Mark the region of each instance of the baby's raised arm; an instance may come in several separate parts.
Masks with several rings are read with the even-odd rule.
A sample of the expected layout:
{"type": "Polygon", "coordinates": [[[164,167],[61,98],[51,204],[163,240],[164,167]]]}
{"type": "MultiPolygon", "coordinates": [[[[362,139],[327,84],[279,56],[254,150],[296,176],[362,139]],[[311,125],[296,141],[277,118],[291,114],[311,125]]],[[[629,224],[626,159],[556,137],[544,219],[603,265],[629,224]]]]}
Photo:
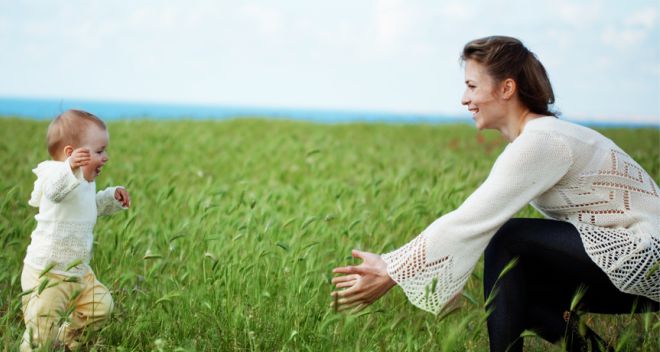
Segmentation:
{"type": "Polygon", "coordinates": [[[63,162],[49,161],[40,163],[36,168],[32,170],[37,176],[31,199],[29,204],[35,207],[38,207],[42,196],[55,203],[59,203],[74,189],[80,184],[81,177],[74,174],[68,159],[63,162]]]}

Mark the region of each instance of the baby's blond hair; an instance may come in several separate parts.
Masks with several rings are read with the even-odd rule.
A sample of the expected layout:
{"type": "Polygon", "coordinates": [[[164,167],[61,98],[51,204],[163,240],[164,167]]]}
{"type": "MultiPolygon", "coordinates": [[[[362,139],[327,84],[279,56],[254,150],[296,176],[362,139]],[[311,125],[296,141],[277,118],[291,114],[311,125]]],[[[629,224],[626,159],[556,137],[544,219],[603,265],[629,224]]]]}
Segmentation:
{"type": "Polygon", "coordinates": [[[85,132],[90,125],[95,125],[103,130],[107,129],[105,124],[101,119],[94,115],[85,111],[72,109],[63,112],[54,119],[49,125],[47,133],[47,143],[48,151],[52,158],[56,159],[66,145],[70,145],[76,148],[80,144],[85,132]]]}

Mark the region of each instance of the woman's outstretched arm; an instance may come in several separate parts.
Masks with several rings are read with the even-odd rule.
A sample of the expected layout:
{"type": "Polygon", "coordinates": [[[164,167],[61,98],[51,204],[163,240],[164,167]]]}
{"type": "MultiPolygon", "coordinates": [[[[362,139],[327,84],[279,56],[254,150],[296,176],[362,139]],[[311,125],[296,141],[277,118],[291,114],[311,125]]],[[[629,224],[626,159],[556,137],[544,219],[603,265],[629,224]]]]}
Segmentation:
{"type": "Polygon", "coordinates": [[[388,291],[393,285],[389,280],[396,282],[404,291],[410,301],[418,307],[436,314],[440,312],[444,305],[459,294],[478,260],[494,233],[521,208],[559,182],[573,163],[571,151],[564,141],[558,136],[542,132],[531,131],[522,134],[501,153],[484,183],[468,197],[460,207],[436,220],[414,239],[399,249],[381,256],[364,252],[364,262],[353,269],[335,268],[336,273],[353,276],[334,280],[340,290],[334,293],[338,310],[368,305],[388,291]],[[347,288],[350,282],[354,285],[347,288]]]}

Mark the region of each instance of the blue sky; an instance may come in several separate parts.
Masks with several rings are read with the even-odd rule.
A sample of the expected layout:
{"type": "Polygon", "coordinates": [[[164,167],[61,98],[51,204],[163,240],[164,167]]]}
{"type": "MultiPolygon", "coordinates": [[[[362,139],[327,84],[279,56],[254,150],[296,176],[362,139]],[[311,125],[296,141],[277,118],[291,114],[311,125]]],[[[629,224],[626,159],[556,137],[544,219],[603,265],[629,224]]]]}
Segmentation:
{"type": "Polygon", "coordinates": [[[0,0],[0,96],[71,98],[282,107],[349,109],[438,114],[466,114],[459,101],[463,90],[463,73],[457,58],[464,44],[474,38],[498,34],[518,37],[541,59],[550,75],[557,98],[556,107],[569,119],[660,123],[660,67],[659,0],[594,1],[517,1],[426,0],[236,1],[26,1],[0,0]]]}

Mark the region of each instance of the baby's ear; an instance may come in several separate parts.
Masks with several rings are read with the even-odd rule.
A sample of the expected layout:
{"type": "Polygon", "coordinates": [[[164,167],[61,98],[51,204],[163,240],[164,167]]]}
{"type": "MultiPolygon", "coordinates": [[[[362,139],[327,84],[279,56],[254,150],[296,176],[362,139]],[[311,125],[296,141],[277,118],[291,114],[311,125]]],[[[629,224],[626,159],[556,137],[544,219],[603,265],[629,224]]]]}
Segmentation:
{"type": "Polygon", "coordinates": [[[67,158],[71,156],[73,152],[74,148],[72,146],[68,145],[67,145],[63,148],[64,156],[67,158]]]}

